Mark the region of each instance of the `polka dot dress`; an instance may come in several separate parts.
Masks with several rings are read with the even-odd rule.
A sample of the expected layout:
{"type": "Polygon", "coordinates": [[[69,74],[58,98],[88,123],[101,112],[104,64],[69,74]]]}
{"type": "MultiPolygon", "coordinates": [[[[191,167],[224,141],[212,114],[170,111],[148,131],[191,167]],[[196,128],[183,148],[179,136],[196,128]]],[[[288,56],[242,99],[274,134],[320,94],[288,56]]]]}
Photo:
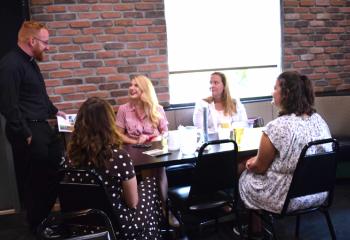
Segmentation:
{"type": "MultiPolygon", "coordinates": [[[[162,218],[162,214],[161,203],[159,195],[157,183],[155,178],[148,178],[138,183],[138,189],[139,201],[136,209],[128,208],[126,204],[122,199],[122,182],[135,177],[135,173],[133,165],[129,155],[124,150],[118,149],[113,149],[113,157],[105,162],[107,167],[103,171],[98,170],[107,190],[109,196],[112,200],[113,205],[116,215],[119,216],[120,231],[116,233],[119,238],[127,240],[142,239],[161,239],[160,230],[160,225],[162,218]]],[[[89,175],[90,174],[81,175],[79,176],[69,176],[70,181],[87,182],[93,181],[89,175]]]]}

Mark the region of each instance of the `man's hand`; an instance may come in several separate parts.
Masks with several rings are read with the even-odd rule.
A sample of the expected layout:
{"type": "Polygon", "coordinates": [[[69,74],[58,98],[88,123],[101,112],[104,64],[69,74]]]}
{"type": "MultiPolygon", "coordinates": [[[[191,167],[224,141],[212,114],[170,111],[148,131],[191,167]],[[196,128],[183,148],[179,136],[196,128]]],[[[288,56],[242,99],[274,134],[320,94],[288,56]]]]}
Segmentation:
{"type": "Polygon", "coordinates": [[[27,143],[27,145],[30,145],[32,140],[32,136],[31,136],[26,139],[27,143]]]}
{"type": "Polygon", "coordinates": [[[66,118],[66,113],[62,111],[58,111],[56,114],[56,116],[60,116],[64,118],[65,120],[66,118]]]}

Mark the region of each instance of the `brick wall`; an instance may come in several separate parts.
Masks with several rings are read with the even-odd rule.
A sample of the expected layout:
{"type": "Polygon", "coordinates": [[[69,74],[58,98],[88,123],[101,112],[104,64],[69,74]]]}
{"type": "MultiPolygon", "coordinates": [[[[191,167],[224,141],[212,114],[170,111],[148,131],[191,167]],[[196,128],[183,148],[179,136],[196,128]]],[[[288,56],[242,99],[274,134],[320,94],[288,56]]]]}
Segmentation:
{"type": "MultiPolygon", "coordinates": [[[[168,87],[168,73],[164,5],[162,0],[31,0],[31,18],[47,23],[51,33],[50,44],[51,48],[46,57],[46,61],[40,64],[45,77],[48,91],[51,98],[59,109],[69,112],[76,112],[82,101],[91,96],[98,96],[108,99],[115,107],[127,101],[127,87],[131,76],[137,74],[146,74],[153,80],[159,99],[163,104],[167,104],[169,100],[168,87]]],[[[294,69],[309,75],[315,83],[317,92],[350,91],[350,1],[342,0],[283,0],[283,44],[284,48],[283,65],[285,70],[294,69]]]]}
{"type": "Polygon", "coordinates": [[[284,0],[284,23],[283,34],[284,48],[283,65],[284,69],[294,69],[306,74],[314,81],[317,92],[329,92],[350,91],[350,1],[342,0],[284,0]]]}
{"type": "Polygon", "coordinates": [[[46,59],[40,66],[44,76],[50,97],[58,108],[67,112],[76,112],[82,102],[90,96],[97,96],[107,99],[115,106],[127,102],[127,89],[131,75],[142,74],[149,76],[152,80],[157,92],[159,100],[164,103],[169,101],[168,86],[168,75],[164,5],[162,0],[32,0],[30,9],[32,19],[46,23],[50,31],[50,50],[46,55],[46,59]]]}

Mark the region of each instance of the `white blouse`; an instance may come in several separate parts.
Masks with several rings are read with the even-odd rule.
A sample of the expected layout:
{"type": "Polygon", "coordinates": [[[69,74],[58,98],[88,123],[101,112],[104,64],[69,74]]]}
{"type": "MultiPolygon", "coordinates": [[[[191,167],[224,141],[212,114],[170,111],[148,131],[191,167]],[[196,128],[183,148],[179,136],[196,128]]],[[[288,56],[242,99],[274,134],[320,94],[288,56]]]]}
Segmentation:
{"type": "Polygon", "coordinates": [[[246,111],[243,105],[239,100],[240,99],[235,99],[236,101],[236,106],[237,112],[230,116],[224,116],[223,111],[216,111],[214,102],[210,103],[206,102],[206,101],[202,99],[196,103],[195,106],[193,117],[193,121],[194,125],[195,126],[200,129],[204,128],[203,127],[203,108],[207,108],[208,120],[208,131],[211,132],[217,132],[218,125],[223,122],[228,123],[247,121],[248,120],[247,116],[246,111]]]}

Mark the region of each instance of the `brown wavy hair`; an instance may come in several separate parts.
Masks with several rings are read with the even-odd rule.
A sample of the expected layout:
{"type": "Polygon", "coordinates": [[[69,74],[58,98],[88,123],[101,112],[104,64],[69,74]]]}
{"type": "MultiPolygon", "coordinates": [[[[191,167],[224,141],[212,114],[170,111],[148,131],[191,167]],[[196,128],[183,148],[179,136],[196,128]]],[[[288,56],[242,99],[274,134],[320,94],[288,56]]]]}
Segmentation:
{"type": "Polygon", "coordinates": [[[281,109],[279,113],[279,116],[292,114],[293,113],[298,116],[305,114],[310,116],[316,111],[314,107],[315,97],[312,83],[310,79],[306,76],[294,71],[287,71],[280,74],[277,78],[280,84],[281,88],[281,109]]]}
{"type": "Polygon", "coordinates": [[[78,112],[71,139],[68,146],[68,157],[76,167],[87,167],[89,161],[92,162],[95,167],[103,167],[105,166],[104,162],[112,157],[112,149],[117,147],[119,148],[121,144],[121,138],[116,128],[114,111],[111,105],[106,101],[97,97],[91,97],[82,104],[78,112]]]}
{"type": "MultiPolygon", "coordinates": [[[[219,72],[214,72],[210,75],[218,75],[220,78],[224,86],[223,92],[221,98],[224,108],[224,115],[230,115],[230,116],[237,112],[237,104],[235,99],[232,99],[227,81],[226,77],[223,73],[219,72]]],[[[212,96],[211,96],[203,100],[209,103],[212,103],[214,100],[212,96]]]]}

